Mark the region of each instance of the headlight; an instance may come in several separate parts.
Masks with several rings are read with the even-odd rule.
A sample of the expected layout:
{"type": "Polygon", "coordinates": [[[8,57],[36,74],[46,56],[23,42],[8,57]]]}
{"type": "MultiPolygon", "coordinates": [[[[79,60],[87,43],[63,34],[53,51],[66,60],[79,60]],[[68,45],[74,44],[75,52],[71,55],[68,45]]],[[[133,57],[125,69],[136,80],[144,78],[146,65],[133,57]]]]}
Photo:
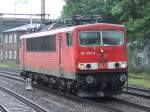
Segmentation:
{"type": "Polygon", "coordinates": [[[92,68],[91,67],[91,64],[87,64],[86,67],[88,69],[92,68]]]}
{"type": "Polygon", "coordinates": [[[127,62],[125,61],[119,61],[117,62],[108,62],[108,69],[113,69],[122,68],[126,68],[127,66],[127,62]]]}
{"type": "Polygon", "coordinates": [[[118,62],[113,65],[117,68],[121,67],[120,66],[120,62],[119,64],[118,62]]]}
{"type": "Polygon", "coordinates": [[[121,64],[121,68],[126,68],[127,66],[127,62],[122,62],[121,64]]]}
{"type": "Polygon", "coordinates": [[[78,66],[79,69],[82,70],[97,70],[98,68],[98,63],[79,63],[78,66]]]}
{"type": "Polygon", "coordinates": [[[84,70],[85,68],[84,64],[79,64],[79,68],[80,70],[84,70]]]}

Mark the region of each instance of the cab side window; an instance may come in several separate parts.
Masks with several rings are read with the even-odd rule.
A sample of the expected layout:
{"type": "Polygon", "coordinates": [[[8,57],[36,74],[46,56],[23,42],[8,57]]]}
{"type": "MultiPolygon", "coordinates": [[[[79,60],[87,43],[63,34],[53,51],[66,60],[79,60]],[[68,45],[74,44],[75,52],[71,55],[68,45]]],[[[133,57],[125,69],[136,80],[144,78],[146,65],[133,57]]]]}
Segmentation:
{"type": "Polygon", "coordinates": [[[66,35],[67,36],[66,43],[68,47],[72,47],[72,32],[67,32],[66,35]]]}

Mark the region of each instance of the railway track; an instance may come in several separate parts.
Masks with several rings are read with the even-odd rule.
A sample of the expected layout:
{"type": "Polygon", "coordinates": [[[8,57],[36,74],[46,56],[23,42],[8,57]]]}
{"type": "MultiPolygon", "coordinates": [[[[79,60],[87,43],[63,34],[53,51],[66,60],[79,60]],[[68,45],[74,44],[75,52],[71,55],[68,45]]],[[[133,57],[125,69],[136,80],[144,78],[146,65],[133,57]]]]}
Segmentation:
{"type": "Polygon", "coordinates": [[[150,107],[148,107],[138,104],[128,101],[122,99],[114,98],[116,97],[112,97],[109,99],[113,102],[111,103],[115,106],[116,104],[118,109],[119,106],[119,109],[123,110],[122,109],[125,111],[132,111],[130,112],[135,111],[137,110],[138,112],[140,109],[140,112],[145,111],[145,112],[149,112],[150,111],[150,107]]]}
{"type": "MultiPolygon", "coordinates": [[[[138,111],[143,112],[141,111],[145,112],[149,112],[150,110],[150,108],[145,106],[144,106],[134,103],[120,99],[112,97],[109,98],[109,100],[104,99],[106,100],[106,102],[100,101],[103,99],[94,100],[96,99],[92,100],[94,99],[90,100],[92,99],[83,99],[79,97],[73,95],[69,95],[65,93],[61,92],[57,92],[59,91],[53,89],[49,89],[49,88],[38,85],[34,85],[34,86],[43,90],[46,91],[56,94],[60,96],[62,96],[70,99],[73,100],[86,103],[90,103],[93,104],[98,105],[104,109],[105,110],[112,112],[124,112],[128,111],[135,112],[133,111],[137,112],[138,111]]],[[[19,80],[23,82],[25,82],[25,81],[18,79],[20,80],[16,79],[19,81],[19,80]]],[[[9,76],[7,76],[7,78],[11,77],[11,75],[9,76]]],[[[15,78],[11,78],[11,79],[16,80],[15,78]]],[[[7,72],[8,74],[11,72],[7,72]]],[[[15,74],[14,72],[13,74],[15,74]]]]}
{"type": "MultiPolygon", "coordinates": [[[[57,94],[58,96],[62,96],[68,99],[69,99],[79,102],[85,103],[89,103],[93,104],[94,103],[100,106],[105,110],[111,112],[122,112],[122,111],[115,109],[112,107],[110,107],[106,105],[101,104],[97,102],[97,103],[91,100],[86,99],[82,99],[79,97],[72,95],[61,92],[58,92],[58,91],[54,89],[50,89],[46,87],[44,87],[40,85],[32,85],[35,87],[41,89],[45,91],[50,92],[54,94],[57,94]]],[[[9,69],[5,69],[6,71],[7,72],[3,71],[2,72],[3,73],[8,74],[10,75],[4,75],[0,74],[0,76],[14,80],[15,80],[25,83],[25,81],[21,79],[19,79],[16,77],[17,78],[10,76],[13,75],[17,76],[14,74],[16,73],[9,72],[8,73],[9,69]],[[9,74],[11,73],[11,75],[9,74]]],[[[1,73],[1,70],[0,72],[1,73]]]]}
{"type": "Polygon", "coordinates": [[[35,110],[35,112],[48,112],[46,110],[34,103],[21,96],[17,94],[12,91],[0,86],[0,90],[12,96],[22,102],[35,110]]]}
{"type": "Polygon", "coordinates": [[[51,93],[59,95],[57,96],[62,96],[66,98],[67,99],[79,102],[86,103],[94,104],[99,106],[103,109],[101,110],[105,110],[109,112],[124,112],[117,109],[107,105],[97,102],[96,102],[92,100],[78,97],[78,96],[67,94],[63,92],[58,92],[58,91],[54,89],[51,89],[38,85],[39,86],[35,85],[35,87],[39,88],[45,91],[51,92],[51,93]]]}
{"type": "MultiPolygon", "coordinates": [[[[101,106],[104,110],[108,111],[107,110],[110,112],[122,112],[122,111],[115,109],[112,107],[105,105],[104,105],[101,103],[96,102],[91,100],[86,99],[82,99],[79,97],[72,95],[61,92],[58,92],[58,91],[54,89],[50,89],[46,87],[44,87],[40,85],[32,85],[35,87],[41,89],[45,91],[50,92],[59,96],[62,96],[68,99],[69,99],[79,102],[85,103],[89,103],[93,104],[96,103],[94,104],[101,106]]],[[[9,76],[11,75],[8,76],[0,74],[0,76],[14,80],[21,81],[19,82],[25,83],[25,81],[24,80],[13,77],[9,76]]]]}
{"type": "Polygon", "coordinates": [[[1,104],[0,106],[0,112],[8,112],[7,108],[6,110],[1,104]]]}
{"type": "Polygon", "coordinates": [[[11,72],[7,70],[8,71],[1,71],[0,69],[0,76],[3,77],[8,78],[14,80],[20,81],[25,83],[25,80],[17,73],[19,72],[15,73],[17,72],[11,72]]]}
{"type": "MultiPolygon", "coordinates": [[[[150,99],[150,90],[141,88],[134,87],[128,86],[129,87],[125,86],[124,87],[123,93],[133,95],[139,97],[141,97],[145,98],[150,99]]],[[[0,68],[0,73],[10,74],[14,76],[14,77],[18,76],[16,77],[20,77],[20,72],[22,71],[16,68],[0,68]]],[[[9,78],[14,78],[12,77],[11,77],[9,78]]]]}
{"type": "Polygon", "coordinates": [[[150,111],[150,107],[143,106],[138,104],[123,100],[124,99],[119,99],[114,97],[102,98],[90,99],[92,98],[88,99],[82,98],[72,95],[61,92],[59,92],[56,90],[51,89],[41,86],[38,85],[37,89],[38,88],[39,88],[45,91],[48,91],[52,93],[56,94],[60,96],[66,97],[68,100],[68,98],[72,100],[79,101],[77,102],[89,103],[93,104],[98,105],[104,109],[105,110],[112,112],[127,112],[125,111],[132,112],[148,112],[150,111]],[[103,100],[106,100],[106,102],[101,101],[103,100]]]}
{"type": "Polygon", "coordinates": [[[129,87],[123,87],[125,88],[123,92],[123,93],[133,95],[139,97],[145,98],[150,100],[150,90],[148,89],[139,88],[135,87],[127,86],[129,87]]]}
{"type": "Polygon", "coordinates": [[[22,71],[16,68],[0,68],[0,73],[4,73],[9,74],[16,76],[19,76],[20,78],[20,74],[22,71]]]}

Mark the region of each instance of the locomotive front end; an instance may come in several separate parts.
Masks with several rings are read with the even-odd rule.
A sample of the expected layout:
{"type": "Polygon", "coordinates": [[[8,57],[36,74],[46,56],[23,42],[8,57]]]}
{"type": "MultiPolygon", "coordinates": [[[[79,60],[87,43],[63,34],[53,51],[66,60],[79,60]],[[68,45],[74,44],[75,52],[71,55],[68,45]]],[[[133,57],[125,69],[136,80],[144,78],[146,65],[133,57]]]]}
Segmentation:
{"type": "Polygon", "coordinates": [[[77,79],[78,95],[82,97],[93,97],[110,96],[114,95],[121,94],[122,89],[123,85],[127,82],[128,78],[127,61],[127,52],[125,35],[124,28],[123,26],[108,25],[101,27],[101,24],[100,26],[92,27],[81,29],[78,33],[78,40],[77,38],[78,44],[78,55],[76,68],[77,72],[76,73],[77,79]]]}

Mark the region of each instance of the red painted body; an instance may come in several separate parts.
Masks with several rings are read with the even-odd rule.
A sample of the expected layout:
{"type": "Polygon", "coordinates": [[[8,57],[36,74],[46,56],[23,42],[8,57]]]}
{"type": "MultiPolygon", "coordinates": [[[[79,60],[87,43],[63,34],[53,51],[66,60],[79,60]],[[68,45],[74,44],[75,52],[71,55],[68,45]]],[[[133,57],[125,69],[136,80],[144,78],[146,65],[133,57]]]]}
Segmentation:
{"type": "MultiPolygon", "coordinates": [[[[104,56],[106,63],[109,62],[128,61],[127,60],[127,55],[126,38],[125,29],[124,27],[119,25],[105,24],[95,24],[97,25],[83,26],[79,27],[75,32],[75,39],[74,37],[75,45],[75,50],[74,48],[75,54],[75,59],[76,66],[79,63],[96,62],[101,63],[100,52],[102,50],[104,50],[104,56]],[[124,32],[124,45],[120,46],[103,46],[87,47],[83,47],[79,45],[77,37],[79,32],[82,31],[103,31],[106,30],[120,30],[124,32]]],[[[99,68],[98,70],[92,71],[87,71],[90,72],[110,72],[108,71],[113,72],[118,71],[118,69],[116,70],[113,69],[113,70],[106,68],[107,69],[99,68]]],[[[81,72],[77,67],[76,68],[76,72],[81,72]]],[[[122,69],[123,71],[127,71],[127,69],[122,69]]],[[[119,70],[121,70],[120,68],[119,70]]]]}
{"type": "MultiPolygon", "coordinates": [[[[25,71],[35,73],[40,73],[41,77],[44,74],[54,77],[62,77],[63,79],[72,80],[73,85],[78,85],[73,87],[74,88],[79,91],[81,90],[87,92],[91,94],[92,93],[87,91],[92,91],[94,95],[92,96],[99,96],[99,95],[98,91],[102,91],[107,96],[114,94],[120,90],[127,80],[127,66],[125,67],[115,67],[119,63],[120,65],[125,62],[126,64],[127,60],[126,34],[124,26],[120,25],[111,24],[103,23],[98,23],[96,24],[79,25],[77,26],[69,27],[36,33],[25,35],[20,38],[21,42],[19,58],[20,58],[20,65],[23,69],[25,71]],[[84,32],[91,31],[89,32],[99,31],[101,32],[106,31],[110,31],[108,30],[115,31],[122,31],[123,33],[123,44],[117,45],[110,45],[86,46],[80,45],[79,38],[79,36],[80,32],[84,32]],[[27,38],[35,38],[41,36],[49,36],[50,39],[50,35],[56,35],[56,50],[54,51],[48,51],[44,52],[38,51],[34,52],[30,52],[26,50],[27,45],[26,42],[27,38]],[[72,32],[72,45],[71,47],[67,46],[67,32],[72,32]],[[86,65],[86,69],[82,69],[78,66],[82,63],[86,65]],[[93,69],[89,69],[87,68],[87,64],[91,64],[89,66],[96,67],[93,69]],[[93,79],[90,79],[92,75],[93,79]],[[93,88],[95,88],[94,90],[93,92],[93,88]],[[89,81],[94,81],[92,82],[89,81]]],[[[63,81],[67,84],[69,83],[67,82],[63,81]]]]}
{"type": "MultiPolygon", "coordinates": [[[[126,49],[127,51],[126,44],[123,45],[121,46],[103,46],[87,47],[83,47],[79,45],[78,40],[78,33],[81,31],[92,31],[115,30],[123,30],[121,31],[125,32],[125,28],[122,26],[121,25],[107,24],[103,23],[105,24],[84,25],[81,25],[76,27],[72,30],[73,34],[72,39],[73,37],[73,46],[71,47],[67,47],[66,42],[66,35],[65,31],[63,32],[57,32],[56,35],[56,51],[52,52],[27,52],[26,49],[26,38],[21,39],[21,45],[22,47],[20,49],[20,65],[26,66],[34,68],[45,68],[48,70],[52,70],[59,71],[61,67],[63,70],[64,71],[68,73],[73,73],[75,74],[81,71],[78,68],[78,63],[84,63],[96,62],[100,63],[101,62],[100,55],[100,50],[104,50],[104,57],[106,62],[128,61],[127,60],[127,54],[126,49]],[[62,38],[62,43],[60,43],[60,39],[62,38]]],[[[97,70],[91,71],[94,72],[105,72],[110,70],[102,69],[102,68],[97,70]]],[[[124,32],[124,44],[125,43],[126,43],[126,37],[124,32]]]]}
{"type": "MultiPolygon", "coordinates": [[[[20,63],[22,66],[26,66],[34,68],[44,68],[48,70],[52,70],[59,71],[60,66],[61,67],[65,68],[66,71],[71,72],[73,71],[74,67],[74,60],[69,60],[72,59],[73,59],[73,48],[67,48],[65,44],[61,45],[64,47],[60,48],[59,40],[60,42],[59,35],[61,34],[56,34],[56,51],[52,52],[27,52],[26,49],[26,39],[24,39],[24,46],[23,44],[23,40],[21,44],[22,47],[20,49],[20,63]],[[60,64],[60,60],[62,63],[64,64],[60,64]]],[[[65,40],[66,39],[64,39],[66,35],[63,33],[61,33],[62,37],[63,44],[65,40]]]]}

